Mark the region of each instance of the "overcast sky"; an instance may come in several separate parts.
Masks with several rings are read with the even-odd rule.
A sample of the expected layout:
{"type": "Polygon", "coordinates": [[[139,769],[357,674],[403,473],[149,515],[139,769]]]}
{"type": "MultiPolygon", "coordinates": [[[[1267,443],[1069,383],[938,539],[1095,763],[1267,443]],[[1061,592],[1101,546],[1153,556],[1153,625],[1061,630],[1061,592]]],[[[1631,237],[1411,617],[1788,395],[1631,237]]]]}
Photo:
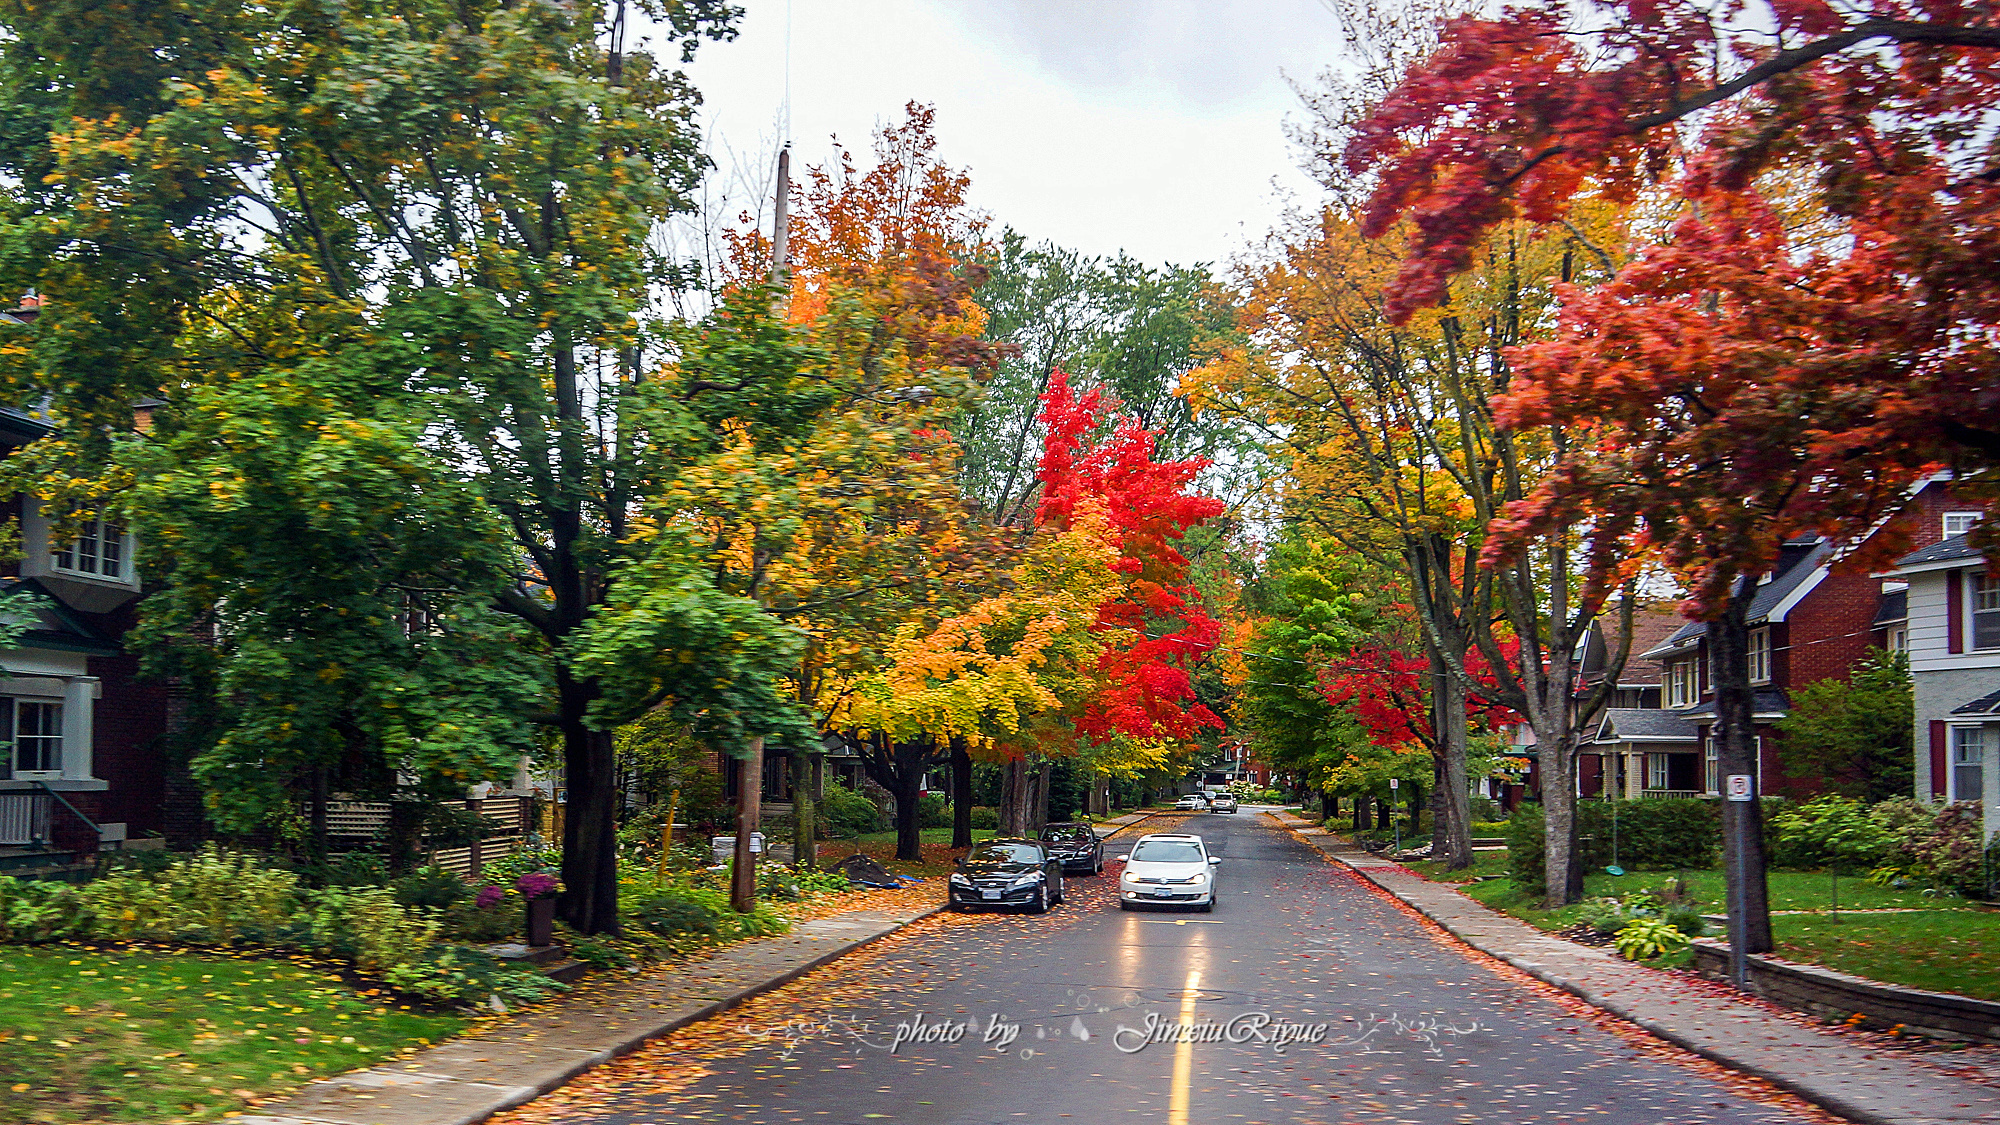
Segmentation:
{"type": "Polygon", "coordinates": [[[972,174],[972,203],[1037,240],[1046,238],[1094,253],[1128,252],[1150,263],[1220,262],[1267,230],[1283,205],[1283,193],[1310,198],[1315,194],[1284,134],[1285,119],[1301,112],[1285,76],[1311,81],[1339,43],[1337,23],[1317,0],[746,0],[747,12],[735,43],[704,44],[688,71],[706,100],[703,114],[719,162],[775,150],[785,92],[789,12],[791,133],[796,160],[823,161],[834,135],[858,155],[866,152],[876,124],[897,119],[911,99],[935,104],[941,156],[972,174]]]}

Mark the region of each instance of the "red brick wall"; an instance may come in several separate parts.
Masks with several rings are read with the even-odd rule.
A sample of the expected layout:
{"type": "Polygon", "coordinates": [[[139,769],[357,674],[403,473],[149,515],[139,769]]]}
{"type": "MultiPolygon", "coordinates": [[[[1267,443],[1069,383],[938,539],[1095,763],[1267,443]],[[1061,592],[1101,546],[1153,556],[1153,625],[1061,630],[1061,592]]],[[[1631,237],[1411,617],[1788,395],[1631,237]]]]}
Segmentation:
{"type": "Polygon", "coordinates": [[[137,679],[137,658],[129,653],[115,657],[90,659],[90,671],[102,680],[102,695],[96,704],[94,720],[93,772],[111,785],[103,795],[101,820],[127,823],[130,836],[164,829],[165,762],[164,757],[168,693],[162,683],[137,679]]]}

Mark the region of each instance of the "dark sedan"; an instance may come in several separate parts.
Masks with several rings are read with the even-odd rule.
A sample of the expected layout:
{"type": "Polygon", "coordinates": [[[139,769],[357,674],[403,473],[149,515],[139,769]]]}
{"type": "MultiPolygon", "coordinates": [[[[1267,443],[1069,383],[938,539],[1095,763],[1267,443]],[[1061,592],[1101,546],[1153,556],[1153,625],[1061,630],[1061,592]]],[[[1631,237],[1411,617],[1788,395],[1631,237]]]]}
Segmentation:
{"type": "Polygon", "coordinates": [[[1036,840],[1003,838],[979,842],[959,861],[957,870],[948,877],[948,905],[955,910],[986,906],[1023,907],[1034,913],[1043,913],[1064,899],[1063,863],[1036,840]]]}
{"type": "Polygon", "coordinates": [[[1101,839],[1089,825],[1077,822],[1057,822],[1044,825],[1041,833],[1041,842],[1048,851],[1062,862],[1065,872],[1077,871],[1093,875],[1101,875],[1104,864],[1104,851],[1101,839]]]}

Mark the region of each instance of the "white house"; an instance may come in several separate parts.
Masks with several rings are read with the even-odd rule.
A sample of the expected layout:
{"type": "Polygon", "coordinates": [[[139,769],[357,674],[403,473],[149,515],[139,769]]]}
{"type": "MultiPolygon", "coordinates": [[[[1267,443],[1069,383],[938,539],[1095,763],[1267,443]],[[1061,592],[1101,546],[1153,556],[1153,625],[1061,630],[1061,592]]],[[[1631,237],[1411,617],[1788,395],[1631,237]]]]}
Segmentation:
{"type": "Polygon", "coordinates": [[[1927,800],[1983,800],[1986,837],[2000,834],[2000,574],[1990,569],[1962,532],[1898,559],[1895,575],[1907,581],[1907,634],[1914,691],[1916,735],[1916,797],[1927,800]]]}

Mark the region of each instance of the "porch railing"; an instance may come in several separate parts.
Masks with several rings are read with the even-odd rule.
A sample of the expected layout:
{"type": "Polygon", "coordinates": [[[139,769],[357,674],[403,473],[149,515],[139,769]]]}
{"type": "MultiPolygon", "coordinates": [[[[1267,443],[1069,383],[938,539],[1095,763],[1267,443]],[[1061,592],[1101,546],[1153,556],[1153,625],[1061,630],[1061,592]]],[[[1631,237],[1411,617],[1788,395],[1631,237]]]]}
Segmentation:
{"type": "Polygon", "coordinates": [[[65,797],[37,781],[31,789],[0,792],[0,846],[20,847],[40,851],[64,852],[86,855],[100,851],[102,836],[101,827],[79,811],[65,797]]]}
{"type": "Polygon", "coordinates": [[[1702,797],[1702,792],[1698,790],[1658,789],[1649,788],[1642,791],[1642,797],[1647,798],[1690,799],[1702,797]]]}

